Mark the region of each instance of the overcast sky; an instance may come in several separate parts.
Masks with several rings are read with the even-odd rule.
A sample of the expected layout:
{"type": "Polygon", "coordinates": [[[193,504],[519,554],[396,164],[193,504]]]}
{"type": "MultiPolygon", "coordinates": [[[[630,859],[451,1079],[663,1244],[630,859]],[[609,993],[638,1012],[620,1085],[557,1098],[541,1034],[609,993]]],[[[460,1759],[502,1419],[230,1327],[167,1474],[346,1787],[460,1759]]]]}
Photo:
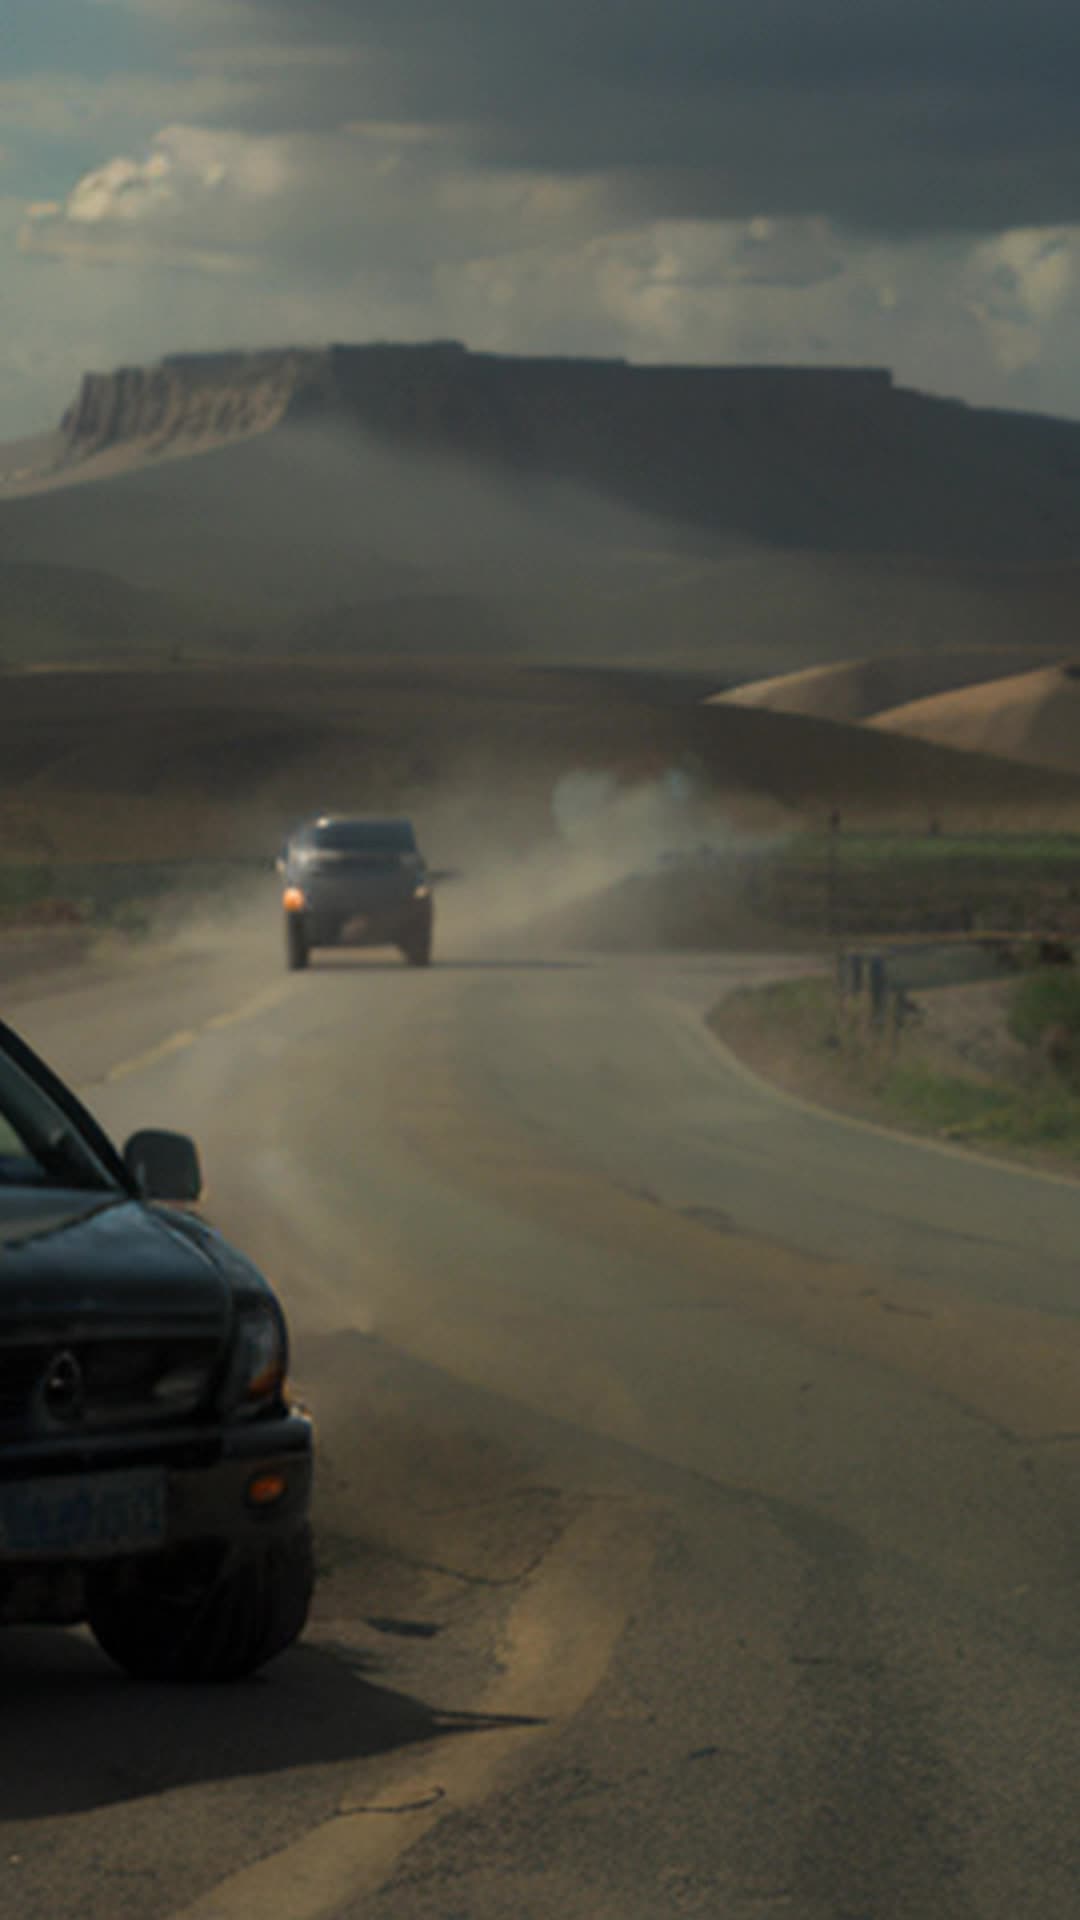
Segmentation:
{"type": "Polygon", "coordinates": [[[968,399],[1080,415],[1080,9],[1074,0],[610,0],[0,0],[0,437],[52,425],[82,371],[199,347],[450,337],[494,350],[615,354],[640,359],[888,364],[902,382],[968,399]]]}

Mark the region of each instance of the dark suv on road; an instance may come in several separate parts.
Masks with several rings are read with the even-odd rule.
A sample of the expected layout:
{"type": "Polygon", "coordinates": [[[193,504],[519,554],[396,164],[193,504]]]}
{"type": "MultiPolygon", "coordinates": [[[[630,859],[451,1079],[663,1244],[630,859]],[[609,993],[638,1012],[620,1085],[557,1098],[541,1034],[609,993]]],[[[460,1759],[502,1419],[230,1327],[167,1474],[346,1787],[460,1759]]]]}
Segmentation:
{"type": "Polygon", "coordinates": [[[403,818],[322,817],[302,827],[287,841],[277,864],[283,876],[287,967],[304,969],[314,948],[338,945],[361,947],[397,946],[411,966],[428,966],[432,956],[433,916],[431,879],[419,851],[411,822],[403,818]]]}
{"type": "Polygon", "coordinates": [[[281,1306],[258,1270],[186,1208],[197,1199],[201,1182],[196,1149],[184,1136],[160,1131],[137,1132],[120,1155],[70,1091],[10,1029],[0,1023],[0,1623],[88,1623],[103,1649],[132,1675],[153,1680],[219,1680],[246,1675],[296,1640],[304,1627],[313,1583],[309,1504],[312,1474],[312,1427],[286,1393],[287,1334],[281,1306]]]}

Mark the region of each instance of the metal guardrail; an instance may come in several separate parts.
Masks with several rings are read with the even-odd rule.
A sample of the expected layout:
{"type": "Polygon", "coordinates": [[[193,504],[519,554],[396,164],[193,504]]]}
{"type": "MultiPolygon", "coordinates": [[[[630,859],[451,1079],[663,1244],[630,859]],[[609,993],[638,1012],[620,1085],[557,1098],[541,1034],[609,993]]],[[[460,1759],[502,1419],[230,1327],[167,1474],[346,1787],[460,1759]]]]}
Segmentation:
{"type": "Polygon", "coordinates": [[[900,937],[865,948],[840,947],[836,957],[836,985],[839,998],[865,1008],[870,1026],[880,1028],[888,1019],[898,1030],[913,1007],[910,995],[920,988],[964,983],[964,975],[948,980],[919,979],[919,957],[947,954],[951,960],[967,951],[991,962],[989,971],[974,971],[967,979],[993,978],[995,973],[1011,972],[1032,961],[1043,966],[1072,966],[1080,957],[1080,937],[1064,936],[1055,929],[1016,932],[1012,930],[939,936],[931,940],[900,937]]]}

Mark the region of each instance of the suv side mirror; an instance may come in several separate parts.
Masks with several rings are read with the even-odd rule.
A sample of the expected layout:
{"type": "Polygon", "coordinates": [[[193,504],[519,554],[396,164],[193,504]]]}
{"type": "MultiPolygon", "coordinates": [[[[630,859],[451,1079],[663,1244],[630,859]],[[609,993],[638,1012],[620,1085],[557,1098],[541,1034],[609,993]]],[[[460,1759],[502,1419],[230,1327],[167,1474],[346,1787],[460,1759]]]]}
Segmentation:
{"type": "Polygon", "coordinates": [[[141,1195],[147,1199],[185,1203],[197,1201],[202,1191],[202,1175],[198,1152],[194,1142],[187,1135],[159,1129],[144,1129],[133,1134],[124,1147],[123,1160],[141,1195]]]}

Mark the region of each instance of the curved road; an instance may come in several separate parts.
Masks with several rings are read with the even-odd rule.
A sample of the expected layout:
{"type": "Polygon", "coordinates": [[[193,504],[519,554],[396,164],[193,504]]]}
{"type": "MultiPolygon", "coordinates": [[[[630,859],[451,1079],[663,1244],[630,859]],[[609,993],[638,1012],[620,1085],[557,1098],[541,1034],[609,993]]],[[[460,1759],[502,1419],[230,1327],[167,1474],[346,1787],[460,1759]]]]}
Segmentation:
{"type": "Polygon", "coordinates": [[[1080,1845],[1073,1811],[1080,1755],[1080,1188],[827,1118],[763,1088],[708,1038],[701,1015],[726,987],[794,964],[742,958],[606,958],[445,945],[430,975],[366,957],[280,974],[275,941],[239,933],[52,991],[26,989],[11,1015],[119,1133],[158,1120],[197,1132],[209,1173],[208,1214],[265,1264],[284,1292],[296,1334],[295,1373],[321,1424],[320,1598],[307,1643],[255,1683],[226,1693],[141,1690],[117,1678],[82,1635],[10,1633],[0,1645],[0,1911],[38,1916],[426,1920],[656,1920],[657,1915],[808,1920],[1070,1920],[1080,1909],[1080,1845]]]}

